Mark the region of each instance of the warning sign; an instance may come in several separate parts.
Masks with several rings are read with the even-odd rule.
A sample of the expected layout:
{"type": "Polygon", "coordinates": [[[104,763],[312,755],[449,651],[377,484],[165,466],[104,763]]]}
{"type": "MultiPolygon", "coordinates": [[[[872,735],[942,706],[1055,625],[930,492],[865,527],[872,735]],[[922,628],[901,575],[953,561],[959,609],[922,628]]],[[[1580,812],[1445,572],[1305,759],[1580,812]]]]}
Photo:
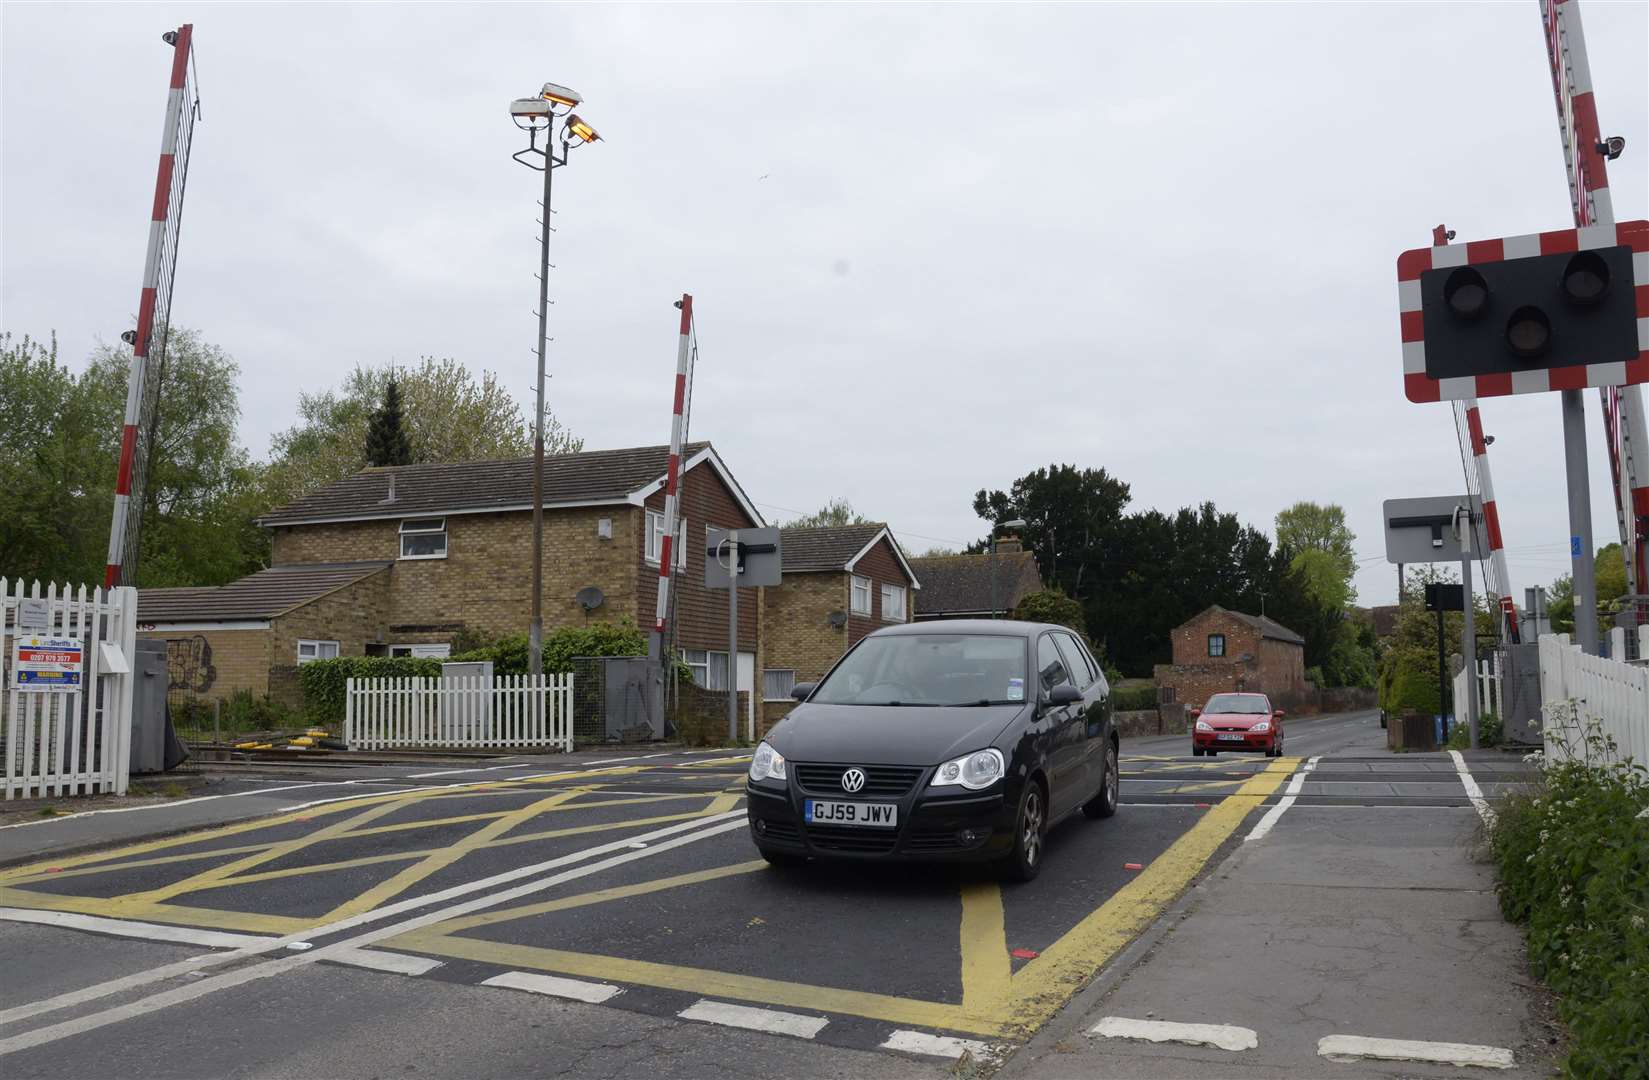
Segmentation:
{"type": "Polygon", "coordinates": [[[12,670],[12,688],[22,691],[49,692],[79,692],[82,688],[84,650],[82,639],[41,636],[19,636],[16,640],[12,670]]]}

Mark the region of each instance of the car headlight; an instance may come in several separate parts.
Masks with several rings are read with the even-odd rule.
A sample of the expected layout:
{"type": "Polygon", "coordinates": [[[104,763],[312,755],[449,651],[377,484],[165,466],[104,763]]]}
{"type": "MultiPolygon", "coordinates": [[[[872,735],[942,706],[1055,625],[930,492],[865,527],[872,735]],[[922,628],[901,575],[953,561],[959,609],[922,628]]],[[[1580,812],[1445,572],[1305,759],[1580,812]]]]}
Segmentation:
{"type": "Polygon", "coordinates": [[[1005,762],[1002,754],[994,748],[987,748],[944,763],[940,766],[929,787],[952,786],[961,786],[971,790],[978,790],[988,787],[1002,779],[1005,773],[1005,762]]]}
{"type": "Polygon", "coordinates": [[[1198,719],[1195,724],[1195,730],[1202,732],[1210,732],[1214,729],[1206,720],[1198,719]]]}
{"type": "Polygon", "coordinates": [[[753,756],[748,775],[751,781],[759,781],[764,779],[787,780],[787,760],[767,742],[762,741],[753,756]]]}
{"type": "Polygon", "coordinates": [[[1251,731],[1258,733],[1268,732],[1270,729],[1270,720],[1262,720],[1252,724],[1251,731]]]}

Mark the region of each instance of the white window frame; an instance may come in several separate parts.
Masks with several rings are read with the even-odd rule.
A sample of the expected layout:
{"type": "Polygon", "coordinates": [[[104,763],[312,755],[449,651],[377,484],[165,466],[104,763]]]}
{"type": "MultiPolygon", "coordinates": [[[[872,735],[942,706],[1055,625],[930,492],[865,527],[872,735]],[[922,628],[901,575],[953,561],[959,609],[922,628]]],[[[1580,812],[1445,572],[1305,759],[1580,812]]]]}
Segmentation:
{"type": "Polygon", "coordinates": [[[692,672],[694,684],[706,690],[726,691],[725,682],[727,678],[727,653],[710,650],[684,649],[682,653],[682,659],[692,672]],[[711,686],[711,673],[718,661],[724,685],[720,687],[711,686]]]}
{"type": "Polygon", "coordinates": [[[791,691],[797,682],[795,669],[783,668],[768,668],[763,670],[763,701],[787,701],[791,699],[791,691]],[[774,696],[769,691],[769,678],[775,676],[788,676],[788,685],[782,694],[774,696]]]}
{"type": "MultiPolygon", "coordinates": [[[[644,544],[644,559],[649,565],[656,566],[660,565],[660,560],[664,530],[664,515],[662,511],[647,510],[645,514],[646,528],[644,544]]],[[[675,568],[680,571],[686,569],[686,547],[687,523],[684,516],[678,520],[678,533],[675,545],[675,568]]]]}
{"type": "Polygon", "coordinates": [[[386,655],[396,657],[448,658],[451,654],[451,644],[419,643],[389,644],[386,655]]]}
{"type": "Polygon", "coordinates": [[[851,579],[850,594],[850,610],[852,614],[867,616],[872,615],[872,605],[874,593],[873,582],[867,577],[853,575],[851,579]],[[861,590],[863,594],[863,607],[860,606],[859,599],[861,590]]]}
{"type": "Polygon", "coordinates": [[[297,665],[317,660],[335,658],[340,655],[340,643],[335,640],[299,639],[296,643],[297,665]],[[324,655],[324,647],[330,647],[330,655],[324,655]],[[307,645],[312,652],[306,656],[304,651],[307,645]]]}
{"type": "Polygon", "coordinates": [[[445,517],[427,518],[403,519],[400,523],[400,550],[399,559],[406,560],[446,559],[448,550],[448,541],[445,517]],[[426,536],[440,534],[442,541],[440,553],[408,554],[406,550],[406,541],[408,536],[426,536]]]}
{"type": "Polygon", "coordinates": [[[880,587],[880,596],[882,608],[882,620],[889,622],[905,622],[907,618],[907,593],[903,586],[884,583],[880,587]],[[898,615],[889,615],[889,597],[898,597],[898,615]]]}

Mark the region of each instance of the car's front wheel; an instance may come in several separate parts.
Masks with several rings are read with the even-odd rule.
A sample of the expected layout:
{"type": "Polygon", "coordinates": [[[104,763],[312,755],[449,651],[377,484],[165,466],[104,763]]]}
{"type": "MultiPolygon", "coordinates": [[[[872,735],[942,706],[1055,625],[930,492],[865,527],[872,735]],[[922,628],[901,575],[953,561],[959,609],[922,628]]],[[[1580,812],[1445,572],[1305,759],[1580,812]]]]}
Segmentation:
{"type": "Polygon", "coordinates": [[[1099,792],[1083,806],[1083,812],[1089,819],[1100,819],[1112,817],[1117,811],[1119,803],[1119,765],[1116,747],[1107,741],[1104,759],[1104,774],[1099,792]]]}
{"type": "Polygon", "coordinates": [[[1012,852],[1004,861],[1001,868],[1003,874],[1013,880],[1024,882],[1034,879],[1040,871],[1044,849],[1044,835],[1047,818],[1043,791],[1039,783],[1031,779],[1024,785],[1015,822],[1014,844],[1012,852]]]}

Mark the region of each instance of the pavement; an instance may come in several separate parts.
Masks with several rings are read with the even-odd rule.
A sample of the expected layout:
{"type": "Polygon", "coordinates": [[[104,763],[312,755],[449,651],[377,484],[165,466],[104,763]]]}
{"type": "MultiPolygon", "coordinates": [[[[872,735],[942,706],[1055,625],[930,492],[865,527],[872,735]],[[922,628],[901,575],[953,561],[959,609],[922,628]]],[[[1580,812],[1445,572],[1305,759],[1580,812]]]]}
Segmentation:
{"type": "Polygon", "coordinates": [[[1499,922],[1484,867],[1469,861],[1476,798],[1490,802],[1519,778],[1515,758],[1388,754],[1373,713],[1288,722],[1289,757],[1191,759],[1185,736],[1125,741],[1121,813],[1107,821],[1068,820],[1049,834],[1045,872],[1033,883],[1006,886],[979,869],[818,866],[775,871],[758,858],[745,833],[742,788],[748,753],[656,751],[369,767],[312,778],[238,777],[243,789],[149,808],[45,820],[0,833],[0,1071],[21,1076],[733,1075],[934,1077],[999,1069],[1059,1076],[1428,1075],[1424,1066],[1345,1064],[1316,1054],[1323,1034],[1486,1043],[1515,1052],[1520,1069],[1538,1059],[1527,1004],[1506,989],[1521,960],[1516,932],[1499,922]],[[1111,1017],[1215,1023],[1257,1032],[1254,1049],[1222,1051],[1083,1034],[1111,1017]]]}

